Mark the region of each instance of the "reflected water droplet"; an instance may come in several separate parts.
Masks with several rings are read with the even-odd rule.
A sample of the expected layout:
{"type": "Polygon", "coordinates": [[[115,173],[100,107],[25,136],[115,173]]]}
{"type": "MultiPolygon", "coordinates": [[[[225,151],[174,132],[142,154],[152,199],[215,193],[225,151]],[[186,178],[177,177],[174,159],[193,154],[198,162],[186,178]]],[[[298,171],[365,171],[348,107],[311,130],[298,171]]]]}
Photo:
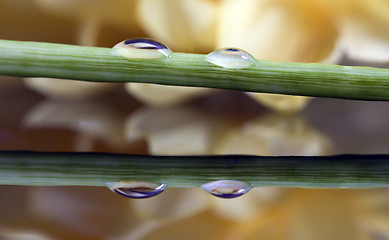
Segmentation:
{"type": "Polygon", "coordinates": [[[172,54],[171,50],[163,44],[157,41],[151,39],[143,38],[137,38],[125,40],[115,45],[113,48],[118,54],[126,58],[135,59],[154,59],[167,58],[171,56],[172,54]]]}
{"type": "Polygon", "coordinates": [[[166,187],[165,183],[143,182],[116,182],[114,183],[108,183],[107,185],[111,191],[123,196],[136,199],[139,199],[152,197],[157,195],[164,191],[166,187]]]}
{"type": "Polygon", "coordinates": [[[221,67],[233,69],[241,69],[255,65],[257,62],[255,58],[245,51],[237,48],[223,48],[214,51],[210,53],[205,57],[208,62],[212,63],[221,67]]]}
{"type": "Polygon", "coordinates": [[[253,185],[252,184],[248,184],[240,181],[232,180],[218,180],[220,181],[215,181],[204,184],[200,187],[209,193],[215,196],[222,198],[235,198],[241,196],[246,193],[251,189],[253,185]]]}

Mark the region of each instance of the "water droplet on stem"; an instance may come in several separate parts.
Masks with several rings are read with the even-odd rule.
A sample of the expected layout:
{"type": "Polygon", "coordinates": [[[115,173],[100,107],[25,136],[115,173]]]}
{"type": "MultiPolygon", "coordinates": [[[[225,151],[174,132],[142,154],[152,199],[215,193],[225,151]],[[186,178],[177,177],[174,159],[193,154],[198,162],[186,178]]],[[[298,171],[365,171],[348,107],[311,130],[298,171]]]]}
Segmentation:
{"type": "Polygon", "coordinates": [[[131,182],[122,182],[108,183],[107,185],[111,191],[123,196],[136,199],[139,199],[152,197],[157,195],[164,191],[166,187],[165,183],[143,182],[137,182],[133,181],[131,182]]]}
{"type": "Polygon", "coordinates": [[[257,62],[255,58],[245,51],[237,48],[223,48],[214,51],[206,55],[205,59],[209,62],[218,66],[231,69],[241,69],[249,67],[255,65],[257,62]]]}
{"type": "Polygon", "coordinates": [[[215,181],[204,184],[200,187],[209,193],[215,196],[222,198],[235,198],[241,196],[246,193],[252,188],[252,184],[248,184],[240,181],[232,180],[218,180],[220,181],[215,181]]]}
{"type": "Polygon", "coordinates": [[[118,54],[126,58],[133,59],[156,59],[167,58],[171,56],[172,54],[171,50],[163,44],[157,41],[151,39],[143,38],[137,38],[125,40],[115,45],[113,48],[118,54]]]}

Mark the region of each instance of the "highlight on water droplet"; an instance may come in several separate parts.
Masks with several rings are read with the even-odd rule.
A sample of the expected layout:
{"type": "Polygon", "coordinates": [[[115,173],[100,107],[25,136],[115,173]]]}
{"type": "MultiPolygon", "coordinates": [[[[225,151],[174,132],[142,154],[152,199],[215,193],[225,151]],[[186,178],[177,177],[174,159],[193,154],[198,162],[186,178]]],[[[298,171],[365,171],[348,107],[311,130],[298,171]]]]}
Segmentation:
{"type": "Polygon", "coordinates": [[[252,184],[248,184],[240,181],[232,180],[218,180],[220,181],[215,181],[204,184],[200,187],[209,193],[215,196],[222,198],[235,198],[241,196],[246,193],[251,189],[253,185],[252,184]]]}
{"type": "Polygon", "coordinates": [[[146,182],[136,181],[133,181],[129,182],[121,182],[107,183],[107,185],[111,191],[112,191],[120,195],[130,198],[138,199],[149,198],[157,195],[164,191],[166,187],[165,183],[146,182]]]}
{"type": "Polygon", "coordinates": [[[255,65],[257,62],[255,58],[251,55],[245,51],[237,48],[221,48],[210,53],[205,57],[207,61],[221,67],[233,69],[241,69],[255,65]]]}
{"type": "Polygon", "coordinates": [[[113,48],[118,54],[126,58],[135,59],[155,59],[168,58],[172,56],[172,51],[168,47],[161,43],[157,41],[151,39],[143,38],[137,38],[125,40],[115,45],[113,48]]]}

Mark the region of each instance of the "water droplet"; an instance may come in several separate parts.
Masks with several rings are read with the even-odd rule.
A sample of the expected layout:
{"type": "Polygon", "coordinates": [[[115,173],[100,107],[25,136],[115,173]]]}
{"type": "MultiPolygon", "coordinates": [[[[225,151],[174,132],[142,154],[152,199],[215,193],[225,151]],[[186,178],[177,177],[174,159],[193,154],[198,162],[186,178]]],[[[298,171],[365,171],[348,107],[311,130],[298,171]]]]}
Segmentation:
{"type": "Polygon", "coordinates": [[[112,191],[126,197],[137,199],[147,198],[155,196],[159,194],[164,191],[166,187],[165,183],[143,182],[117,182],[113,183],[108,183],[107,185],[110,189],[112,191]]]}
{"type": "Polygon", "coordinates": [[[167,58],[171,56],[172,54],[171,50],[163,44],[157,41],[151,39],[143,38],[137,38],[125,40],[115,45],[113,48],[118,54],[126,58],[135,59],[154,59],[167,58]]]}
{"type": "Polygon", "coordinates": [[[241,196],[246,193],[252,188],[252,184],[248,184],[240,181],[232,180],[218,180],[220,181],[215,181],[204,184],[200,187],[209,193],[215,196],[222,198],[235,198],[241,196]]]}
{"type": "Polygon", "coordinates": [[[225,68],[236,69],[241,69],[255,65],[257,62],[255,58],[245,51],[240,49],[234,48],[224,48],[216,50],[210,53],[205,57],[207,61],[214,64],[225,68]]]}

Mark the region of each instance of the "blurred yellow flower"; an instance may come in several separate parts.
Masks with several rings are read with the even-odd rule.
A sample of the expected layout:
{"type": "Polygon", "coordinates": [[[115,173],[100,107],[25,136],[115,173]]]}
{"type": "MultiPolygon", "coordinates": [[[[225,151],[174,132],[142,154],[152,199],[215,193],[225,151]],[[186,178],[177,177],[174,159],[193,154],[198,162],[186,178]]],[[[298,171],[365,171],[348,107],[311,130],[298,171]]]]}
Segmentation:
{"type": "MultiPolygon", "coordinates": [[[[387,30],[389,26],[389,4],[387,0],[359,1],[343,0],[333,1],[318,0],[314,1],[308,0],[244,0],[240,1],[228,0],[217,1],[197,0],[167,0],[162,3],[157,0],[140,0],[138,11],[139,21],[145,31],[152,37],[158,38],[168,44],[173,50],[190,52],[191,51],[204,52],[209,51],[213,48],[228,47],[238,47],[251,53],[254,57],[265,60],[280,61],[315,62],[325,62],[336,63],[344,51],[349,57],[372,61],[384,61],[389,60],[389,34],[387,30]]],[[[267,106],[281,112],[294,112],[304,108],[309,98],[305,97],[250,93],[250,96],[267,106]]]]}
{"type": "MultiPolygon", "coordinates": [[[[134,35],[142,33],[137,26],[134,14],[128,14],[130,10],[134,9],[135,1],[115,0],[111,1],[101,0],[63,0],[59,1],[47,0],[35,0],[35,7],[40,10],[52,16],[63,18],[70,18],[77,21],[77,25],[76,36],[73,36],[76,44],[87,46],[105,45],[105,41],[99,41],[99,36],[106,25],[113,26],[126,29],[134,35]]],[[[112,90],[117,84],[106,83],[102,84],[96,83],[83,83],[78,81],[68,80],[65,84],[60,80],[54,79],[34,78],[23,79],[27,86],[50,98],[77,99],[91,97],[103,94],[112,90]]]]}
{"type": "MultiPolygon", "coordinates": [[[[31,7],[37,8],[52,16],[69,18],[78,22],[77,43],[83,45],[95,45],[110,46],[124,33],[129,37],[147,36],[161,41],[175,51],[203,53],[207,53],[222,47],[236,47],[244,49],[258,59],[277,61],[320,62],[337,63],[344,54],[351,58],[366,61],[389,61],[389,55],[389,4],[389,0],[313,0],[243,0],[239,1],[229,0],[139,0],[135,1],[117,0],[112,1],[104,0],[63,0],[59,1],[49,0],[35,0],[31,7]],[[107,25],[110,30],[116,28],[123,32],[107,31],[107,25]]],[[[141,101],[152,106],[162,106],[181,102],[207,92],[205,89],[189,88],[182,92],[182,87],[137,84],[129,83],[126,89],[141,101]]],[[[286,112],[294,112],[304,108],[309,98],[305,97],[250,93],[250,97],[277,111],[286,112]]],[[[5,1],[4,6],[10,9],[20,9],[23,4],[5,1]]]]}

